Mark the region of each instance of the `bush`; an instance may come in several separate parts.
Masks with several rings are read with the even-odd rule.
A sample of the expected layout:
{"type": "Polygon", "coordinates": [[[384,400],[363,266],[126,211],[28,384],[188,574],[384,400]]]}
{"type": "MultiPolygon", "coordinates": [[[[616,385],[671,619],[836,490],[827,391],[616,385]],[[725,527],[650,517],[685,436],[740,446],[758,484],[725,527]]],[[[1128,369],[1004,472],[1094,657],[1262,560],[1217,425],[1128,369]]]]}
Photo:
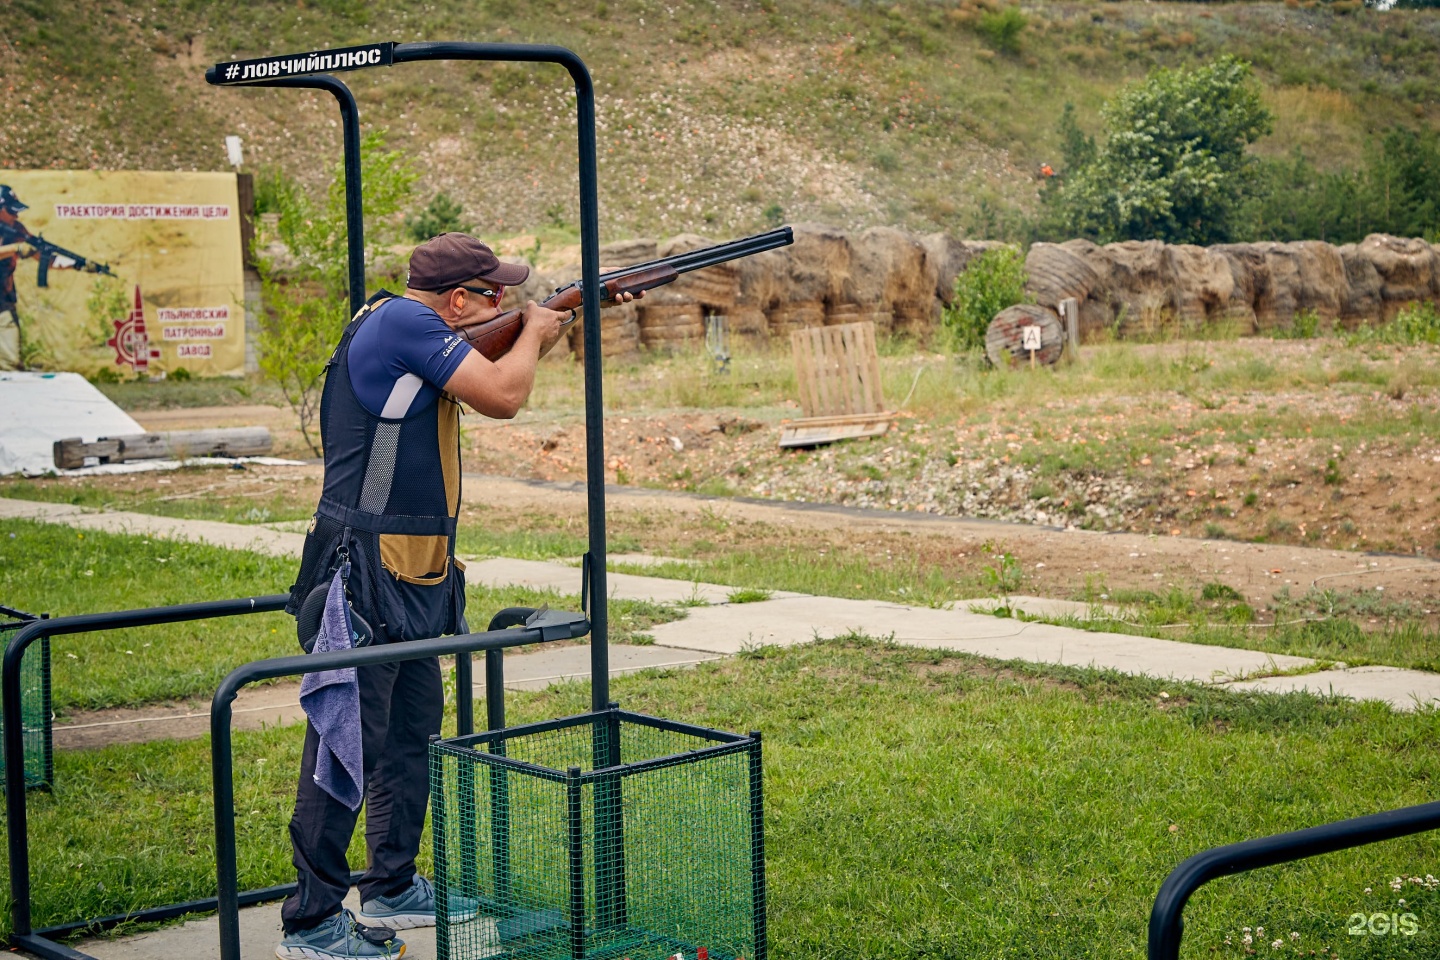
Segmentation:
{"type": "Polygon", "coordinates": [[[1011,6],[998,11],[988,12],[980,17],[978,23],[979,30],[993,48],[1003,53],[1018,54],[1021,50],[1021,35],[1028,22],[1024,14],[1016,7],[1011,6]]]}
{"type": "Polygon", "coordinates": [[[407,219],[406,226],[408,236],[417,243],[423,243],[432,238],[448,232],[470,232],[474,227],[462,219],[463,209],[459,203],[442,191],[436,195],[422,213],[415,217],[407,219]]]}
{"type": "Polygon", "coordinates": [[[942,322],[952,349],[965,350],[983,347],[988,326],[997,313],[1013,305],[1029,301],[1024,289],[1028,277],[1024,265],[1024,258],[1017,247],[1006,246],[989,250],[973,260],[955,279],[953,301],[943,311],[942,322]]]}
{"type": "Polygon", "coordinates": [[[1376,326],[1363,326],[1356,330],[1347,340],[1352,345],[1379,343],[1395,345],[1440,344],[1440,311],[1434,302],[1424,301],[1405,306],[1389,323],[1376,326]]]}

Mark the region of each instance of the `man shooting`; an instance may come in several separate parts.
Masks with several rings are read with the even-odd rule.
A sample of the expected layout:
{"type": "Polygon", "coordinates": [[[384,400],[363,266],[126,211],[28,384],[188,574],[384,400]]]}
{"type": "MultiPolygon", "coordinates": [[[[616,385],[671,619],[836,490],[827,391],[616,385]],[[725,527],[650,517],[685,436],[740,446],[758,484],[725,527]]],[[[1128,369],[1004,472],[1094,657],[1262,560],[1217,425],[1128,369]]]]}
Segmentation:
{"type": "MultiPolygon", "coordinates": [[[[528,302],[514,347],[492,362],[456,331],[498,317],[505,290],[527,280],[529,267],[501,262],[485,244],[470,236],[450,232],[418,246],[411,257],[405,295],[376,294],[347,326],[327,368],[321,408],[325,478],[288,611],[300,615],[301,641],[310,628],[301,607],[347,563],[346,594],[378,644],[435,637],[464,630],[464,567],[453,557],[461,488],[459,420],[461,402],[490,418],[513,418],[532,391],[538,362],[559,339],[566,314],[528,302]]],[[[359,814],[315,779],[320,738],[312,721],[307,730],[291,835],[299,885],[282,907],[284,937],[275,953],[282,960],[355,960],[404,954],[404,944],[393,931],[434,925],[436,906],[433,885],[417,873],[415,862],[428,800],[428,739],[440,731],[444,697],[437,658],[357,668],[369,866],[359,884],[361,909],[358,921],[341,907],[350,885],[346,851],[359,814]]]]}

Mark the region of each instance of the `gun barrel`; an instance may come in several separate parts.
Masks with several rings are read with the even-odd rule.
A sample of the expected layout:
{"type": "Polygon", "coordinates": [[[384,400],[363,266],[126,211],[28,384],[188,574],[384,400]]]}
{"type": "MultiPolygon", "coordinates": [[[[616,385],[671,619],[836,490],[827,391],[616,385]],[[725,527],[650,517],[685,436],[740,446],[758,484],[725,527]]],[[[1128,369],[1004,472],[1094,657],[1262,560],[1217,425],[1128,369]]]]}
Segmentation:
{"type": "Polygon", "coordinates": [[[603,282],[657,266],[671,266],[678,273],[685,273],[719,264],[793,243],[793,230],[788,226],[738,240],[643,263],[601,275],[599,279],[603,282]]]}

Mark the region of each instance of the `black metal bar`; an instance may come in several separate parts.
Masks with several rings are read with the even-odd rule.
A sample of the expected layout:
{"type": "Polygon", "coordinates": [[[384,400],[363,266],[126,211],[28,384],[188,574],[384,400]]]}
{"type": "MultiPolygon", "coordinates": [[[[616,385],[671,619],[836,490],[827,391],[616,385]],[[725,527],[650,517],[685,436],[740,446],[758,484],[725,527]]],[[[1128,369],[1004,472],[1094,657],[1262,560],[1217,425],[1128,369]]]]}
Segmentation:
{"type": "MultiPolygon", "coordinates": [[[[44,721],[42,725],[42,783],[47,787],[53,786],[55,779],[54,771],[53,710],[53,679],[51,667],[52,659],[51,641],[49,637],[42,637],[40,641],[42,690],[41,696],[44,721]]],[[[43,614],[41,619],[48,619],[48,614],[43,614]]]]}
{"type": "MultiPolygon", "coordinates": [[[[231,731],[232,704],[242,686],[258,681],[334,669],[411,661],[477,650],[494,649],[544,642],[544,633],[538,629],[490,632],[378,645],[355,649],[272,658],[241,665],[223,679],[212,700],[211,715],[213,800],[216,832],[217,901],[221,960],[240,960],[237,869],[231,731]]],[[[589,625],[577,620],[576,630],[589,625]]]]}
{"type": "MultiPolygon", "coordinates": [[[[626,923],[623,800],[623,781],[619,772],[595,778],[594,797],[596,833],[594,854],[596,883],[597,925],[602,929],[626,923]]],[[[611,702],[603,718],[595,720],[594,748],[596,772],[618,767],[622,762],[621,739],[621,725],[618,704],[611,702]]]]}
{"type": "MultiPolygon", "coordinates": [[[[192,914],[211,912],[216,908],[217,898],[209,897],[82,921],[46,927],[35,931],[35,935],[53,939],[63,939],[83,931],[102,932],[127,923],[163,922],[192,914]]],[[[241,906],[250,906],[286,899],[298,885],[292,882],[243,892],[239,899],[241,906]]],[[[364,874],[353,871],[350,882],[357,883],[364,874]]]]}
{"type": "Polygon", "coordinates": [[[343,160],[346,200],[348,284],[351,316],[355,315],[365,303],[366,293],[362,171],[360,152],[361,137],[357,103],[348,86],[336,77],[326,74],[287,77],[256,81],[246,86],[315,89],[328,91],[336,98],[340,109],[343,135],[343,160]]]}
{"type": "Polygon", "coordinates": [[[289,599],[288,594],[45,619],[29,623],[8,639],[0,668],[0,709],[3,713],[8,856],[9,860],[13,939],[31,934],[32,913],[27,800],[24,785],[23,736],[20,697],[20,668],[26,648],[38,639],[56,636],[282,610],[289,599]]]}
{"type": "Polygon", "coordinates": [[[627,763],[622,769],[611,768],[593,771],[584,776],[596,780],[617,773],[621,776],[626,777],[689,763],[702,758],[709,758],[742,752],[750,747],[747,739],[735,742],[716,744],[686,751],[682,753],[627,763]]]}
{"type": "Polygon", "coordinates": [[[581,772],[579,767],[570,767],[567,772],[567,807],[569,874],[569,917],[571,954],[572,960],[585,960],[585,900],[581,772]]]}
{"type": "MultiPolygon", "coordinates": [[[[599,241],[594,86],[588,70],[578,54],[560,46],[455,42],[400,43],[393,50],[394,63],[425,60],[489,60],[555,63],[567,68],[576,89],[578,156],[580,191],[582,308],[586,317],[599,317],[599,241]]],[[[606,522],[604,506],[604,470],[603,404],[600,323],[584,325],[587,500],[591,562],[588,590],[591,631],[592,711],[601,712],[609,701],[608,615],[606,577],[606,522]]]]}
{"type": "Polygon", "coordinates": [[[759,731],[751,731],[749,735],[751,743],[749,750],[749,767],[751,798],[752,864],[752,905],[754,917],[754,960],[766,960],[768,952],[767,907],[763,810],[763,772],[761,735],[759,731]]]}
{"type": "MultiPolygon", "coordinates": [[[[509,770],[503,765],[491,765],[489,775],[491,847],[495,897],[502,904],[508,904],[511,898],[511,860],[510,856],[511,822],[509,804],[509,770]]],[[[504,651],[494,650],[485,653],[485,690],[488,730],[501,730],[505,726],[504,651]]],[[[497,630],[522,625],[536,610],[528,607],[504,608],[492,617],[488,629],[497,630]]],[[[490,754],[504,759],[508,742],[502,738],[490,743],[490,754]]]]}
{"type": "Polygon", "coordinates": [[[458,736],[467,736],[474,733],[474,710],[473,665],[472,656],[468,653],[456,654],[455,663],[456,688],[456,727],[458,736]]]}
{"type": "MultiPolygon", "coordinates": [[[[434,734],[429,739],[430,747],[429,755],[432,768],[430,799],[432,843],[437,880],[440,876],[439,865],[447,865],[443,885],[437,885],[436,902],[448,904],[451,900],[447,831],[448,815],[444,785],[444,760],[439,761],[439,768],[435,769],[437,751],[433,748],[442,741],[440,735],[434,734]],[[437,779],[441,787],[436,790],[437,779]]],[[[450,955],[449,923],[436,922],[436,956],[449,959],[450,955]]],[[[457,767],[464,767],[463,761],[457,767]]]]}
{"type": "Polygon", "coordinates": [[[11,945],[44,960],[93,960],[95,959],[62,944],[57,943],[37,934],[28,934],[22,935],[17,933],[10,936],[9,941],[11,945]]]}
{"type": "Polygon", "coordinates": [[[620,710],[618,714],[621,720],[638,725],[646,726],[661,730],[686,734],[700,738],[725,743],[730,743],[746,741],[748,737],[724,731],[692,724],[620,710]]]}
{"type": "Polygon", "coordinates": [[[1161,885],[1151,912],[1148,935],[1148,960],[1177,960],[1183,932],[1183,910],[1191,895],[1201,886],[1216,878],[1440,828],[1440,802],[1432,802],[1219,847],[1194,855],[1175,868],[1161,885]]]}

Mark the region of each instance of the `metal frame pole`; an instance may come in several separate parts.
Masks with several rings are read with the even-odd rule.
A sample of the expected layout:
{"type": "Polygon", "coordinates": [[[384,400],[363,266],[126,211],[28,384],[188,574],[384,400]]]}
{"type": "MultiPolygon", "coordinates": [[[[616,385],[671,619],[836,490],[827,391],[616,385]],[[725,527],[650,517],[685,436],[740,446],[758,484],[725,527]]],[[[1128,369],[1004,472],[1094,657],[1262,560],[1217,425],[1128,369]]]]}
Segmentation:
{"type": "MultiPolygon", "coordinates": [[[[21,703],[21,665],[26,649],[36,640],[56,636],[283,610],[290,597],[284,594],[259,597],[37,620],[20,629],[6,645],[0,670],[0,708],[3,712],[7,831],[12,919],[12,940],[35,952],[35,946],[23,942],[33,934],[27,800],[25,787],[21,703]]],[[[54,956],[84,956],[71,951],[54,956]]]]}
{"type": "Polygon", "coordinates": [[[362,170],[360,151],[361,138],[357,103],[346,83],[328,74],[307,76],[277,78],[254,82],[254,86],[326,90],[334,96],[339,105],[343,132],[343,164],[345,183],[348,254],[348,280],[351,317],[365,304],[366,292],[362,170]]]}
{"type": "Polygon", "coordinates": [[[211,710],[211,744],[216,844],[217,902],[221,960],[240,960],[239,902],[233,780],[232,705],[241,687],[253,682],[340,668],[409,661],[478,650],[500,649],[583,636],[589,625],[583,618],[577,618],[558,628],[536,627],[385,644],[321,654],[313,653],[255,661],[236,668],[222,681],[213,698],[211,710]]]}
{"type": "Polygon", "coordinates": [[[1183,930],[1183,910],[1191,895],[1203,885],[1216,878],[1440,828],[1440,802],[1432,802],[1219,847],[1194,855],[1175,868],[1162,884],[1152,908],[1148,931],[1148,960],[1178,960],[1183,930]]]}

